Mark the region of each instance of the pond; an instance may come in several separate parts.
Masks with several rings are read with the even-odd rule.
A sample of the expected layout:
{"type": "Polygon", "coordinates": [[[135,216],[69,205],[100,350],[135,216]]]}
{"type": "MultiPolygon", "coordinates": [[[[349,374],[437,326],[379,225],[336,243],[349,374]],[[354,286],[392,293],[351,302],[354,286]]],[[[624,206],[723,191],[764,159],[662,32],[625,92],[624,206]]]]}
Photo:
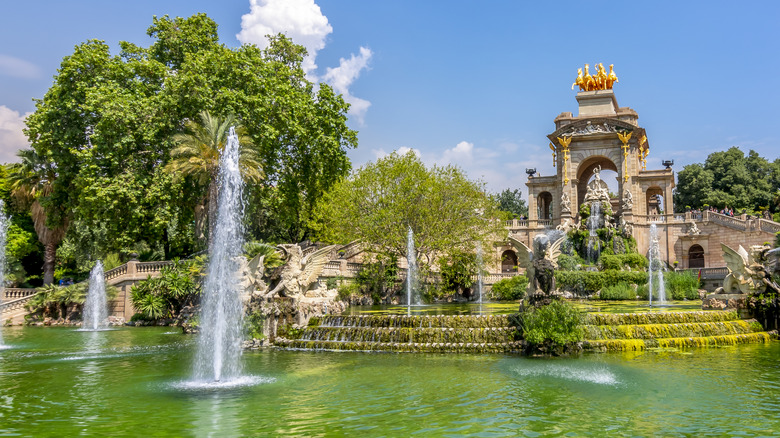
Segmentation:
{"type": "MultiPolygon", "coordinates": [[[[408,313],[415,315],[456,315],[461,314],[465,315],[510,314],[518,311],[520,302],[504,301],[505,302],[465,303],[446,303],[423,305],[415,305],[410,308],[404,305],[349,306],[343,314],[348,315],[363,315],[367,314],[380,315],[404,315],[408,313]]],[[[615,313],[685,311],[702,311],[702,300],[680,301],[671,301],[650,306],[647,301],[613,301],[591,300],[570,301],[584,312],[596,312],[615,313]]]]}
{"type": "Polygon", "coordinates": [[[540,359],[509,355],[350,353],[267,350],[244,354],[245,372],[258,382],[250,386],[218,390],[185,390],[179,383],[189,380],[195,339],[168,327],[128,328],[92,333],[66,328],[4,328],[4,340],[11,348],[0,351],[0,435],[45,436],[320,436],[347,435],[372,436],[534,436],[566,433],[574,436],[775,435],[780,428],[780,342],[723,348],[658,351],[641,353],[584,355],[578,358],[540,359]]]}

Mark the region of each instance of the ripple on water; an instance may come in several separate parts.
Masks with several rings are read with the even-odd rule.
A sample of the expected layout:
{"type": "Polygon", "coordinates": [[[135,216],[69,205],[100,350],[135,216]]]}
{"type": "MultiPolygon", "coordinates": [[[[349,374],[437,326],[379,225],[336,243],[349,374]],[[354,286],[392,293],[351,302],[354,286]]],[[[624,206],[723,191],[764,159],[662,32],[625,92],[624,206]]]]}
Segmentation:
{"type": "Polygon", "coordinates": [[[573,381],[577,381],[612,386],[620,384],[619,380],[613,372],[606,368],[583,368],[571,365],[551,364],[542,364],[544,365],[522,366],[518,366],[514,368],[514,372],[523,377],[549,377],[573,381]]]}
{"type": "Polygon", "coordinates": [[[182,381],[171,384],[172,388],[185,391],[215,391],[253,386],[259,384],[273,383],[277,380],[271,377],[251,376],[242,376],[234,379],[223,381],[182,381]]]}

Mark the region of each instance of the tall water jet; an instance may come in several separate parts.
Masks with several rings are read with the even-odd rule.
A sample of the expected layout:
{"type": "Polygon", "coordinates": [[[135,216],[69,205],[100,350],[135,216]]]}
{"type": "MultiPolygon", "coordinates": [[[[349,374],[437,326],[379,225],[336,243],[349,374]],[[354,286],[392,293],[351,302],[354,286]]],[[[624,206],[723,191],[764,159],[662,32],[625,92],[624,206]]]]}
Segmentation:
{"type": "Polygon", "coordinates": [[[407,301],[408,313],[411,313],[411,306],[414,304],[419,304],[419,302],[415,295],[415,289],[416,291],[418,268],[416,258],[416,253],[414,241],[413,231],[411,227],[409,227],[407,235],[407,301]]]}
{"type": "Polygon", "coordinates": [[[239,169],[239,140],[231,127],[224,150],[220,153],[218,183],[217,214],[216,224],[213,228],[214,236],[210,250],[208,268],[201,303],[200,332],[195,363],[195,380],[202,383],[215,382],[223,383],[237,382],[242,373],[241,355],[242,351],[243,307],[240,297],[239,279],[237,274],[243,245],[243,229],[241,220],[244,208],[243,199],[243,182],[239,169]]]}
{"type": "Polygon", "coordinates": [[[589,261],[595,263],[598,259],[600,252],[600,243],[597,231],[601,222],[601,202],[592,202],[590,209],[590,215],[587,220],[587,225],[589,233],[587,251],[587,257],[589,261]]]}
{"type": "Polygon", "coordinates": [[[648,287],[649,303],[651,307],[653,303],[653,293],[657,288],[658,296],[658,302],[662,303],[666,301],[665,292],[665,287],[663,275],[663,267],[660,255],[659,239],[656,225],[654,222],[650,227],[650,246],[648,254],[649,263],[648,272],[648,287]]]}
{"type": "Polygon", "coordinates": [[[105,330],[107,327],[108,311],[103,264],[99,259],[90,273],[89,285],[83,310],[82,326],[82,330],[93,331],[105,330]]]}
{"type": "MultiPolygon", "coordinates": [[[[0,305],[2,305],[3,297],[5,293],[5,283],[4,279],[5,271],[5,258],[6,246],[8,223],[8,219],[5,214],[4,205],[3,201],[0,199],[0,305]]],[[[0,349],[4,348],[3,338],[2,337],[2,323],[0,323],[0,349]]]]}
{"type": "Polygon", "coordinates": [[[477,283],[478,301],[481,306],[483,299],[483,282],[482,271],[483,261],[482,246],[477,244],[476,258],[477,278],[477,283]]]}

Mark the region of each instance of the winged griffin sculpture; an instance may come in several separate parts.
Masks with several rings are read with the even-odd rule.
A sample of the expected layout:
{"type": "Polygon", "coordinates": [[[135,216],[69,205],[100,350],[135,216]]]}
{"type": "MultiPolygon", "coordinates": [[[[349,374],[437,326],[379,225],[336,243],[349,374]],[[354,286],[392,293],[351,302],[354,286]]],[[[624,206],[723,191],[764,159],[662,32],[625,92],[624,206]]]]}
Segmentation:
{"type": "Polygon", "coordinates": [[[284,244],[277,247],[286,255],[286,264],[282,267],[279,282],[266,296],[271,297],[279,296],[286,297],[292,297],[304,294],[317,280],[324,267],[329,260],[329,254],[335,246],[330,246],[319,249],[305,256],[301,247],[296,244],[284,244]]]}
{"type": "Polygon", "coordinates": [[[510,235],[508,239],[514,248],[518,255],[518,264],[522,267],[526,269],[526,274],[529,280],[528,292],[529,298],[539,294],[548,295],[555,290],[555,285],[554,272],[558,267],[557,260],[561,253],[561,245],[565,239],[565,236],[558,239],[551,243],[546,235],[536,236],[533,243],[534,249],[532,250],[521,241],[510,235]]]}
{"type": "Polygon", "coordinates": [[[740,294],[759,293],[765,291],[768,285],[772,284],[771,280],[764,266],[761,262],[763,258],[762,254],[767,248],[763,246],[752,246],[750,252],[746,251],[740,244],[737,252],[721,242],[724,259],[728,267],[729,273],[725,278],[723,284],[723,288],[718,290],[718,293],[733,294],[740,294]]]}

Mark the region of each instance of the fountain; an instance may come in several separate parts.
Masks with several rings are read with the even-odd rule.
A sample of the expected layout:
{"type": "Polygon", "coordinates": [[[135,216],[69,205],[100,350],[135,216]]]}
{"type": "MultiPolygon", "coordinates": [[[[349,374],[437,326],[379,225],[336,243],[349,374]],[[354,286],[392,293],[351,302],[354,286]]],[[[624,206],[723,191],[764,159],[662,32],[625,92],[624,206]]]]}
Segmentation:
{"type": "MultiPolygon", "coordinates": [[[[0,305],[2,305],[2,301],[5,290],[5,283],[4,279],[5,269],[5,257],[6,243],[8,224],[8,219],[5,214],[4,209],[4,204],[2,200],[0,200],[0,305]]],[[[2,325],[0,322],[0,349],[5,348],[2,336],[2,325]]]]}
{"type": "Polygon", "coordinates": [[[416,254],[413,235],[413,231],[411,227],[409,227],[407,235],[407,263],[408,267],[407,274],[407,313],[411,314],[411,306],[419,303],[414,296],[414,293],[417,281],[417,269],[416,254]]]}
{"type": "Polygon", "coordinates": [[[243,190],[243,182],[239,169],[239,142],[233,128],[231,127],[225,147],[220,156],[217,207],[217,216],[202,300],[199,336],[195,364],[194,385],[219,386],[227,386],[243,383],[241,357],[242,349],[243,307],[240,297],[239,279],[236,273],[239,267],[237,260],[242,256],[243,236],[242,218],[244,206],[242,198],[243,190]]]}
{"type": "Polygon", "coordinates": [[[590,210],[590,215],[587,220],[587,225],[589,233],[587,251],[587,257],[589,261],[594,263],[598,260],[600,252],[600,241],[597,232],[600,226],[601,218],[601,202],[592,202],[590,210]]]}
{"type": "Polygon", "coordinates": [[[653,293],[655,288],[657,288],[658,294],[658,302],[662,303],[666,301],[662,262],[660,257],[659,240],[657,228],[654,222],[650,227],[650,246],[648,256],[649,263],[648,272],[648,287],[649,303],[651,307],[653,303],[653,293]]]}
{"type": "Polygon", "coordinates": [[[480,305],[483,303],[483,279],[482,274],[483,258],[482,249],[481,245],[477,245],[476,261],[477,275],[477,283],[478,301],[480,305]]]}
{"type": "Polygon", "coordinates": [[[89,285],[83,310],[82,327],[81,331],[96,331],[105,330],[107,326],[108,311],[105,285],[104,270],[102,262],[99,259],[90,273],[89,285]]]}

